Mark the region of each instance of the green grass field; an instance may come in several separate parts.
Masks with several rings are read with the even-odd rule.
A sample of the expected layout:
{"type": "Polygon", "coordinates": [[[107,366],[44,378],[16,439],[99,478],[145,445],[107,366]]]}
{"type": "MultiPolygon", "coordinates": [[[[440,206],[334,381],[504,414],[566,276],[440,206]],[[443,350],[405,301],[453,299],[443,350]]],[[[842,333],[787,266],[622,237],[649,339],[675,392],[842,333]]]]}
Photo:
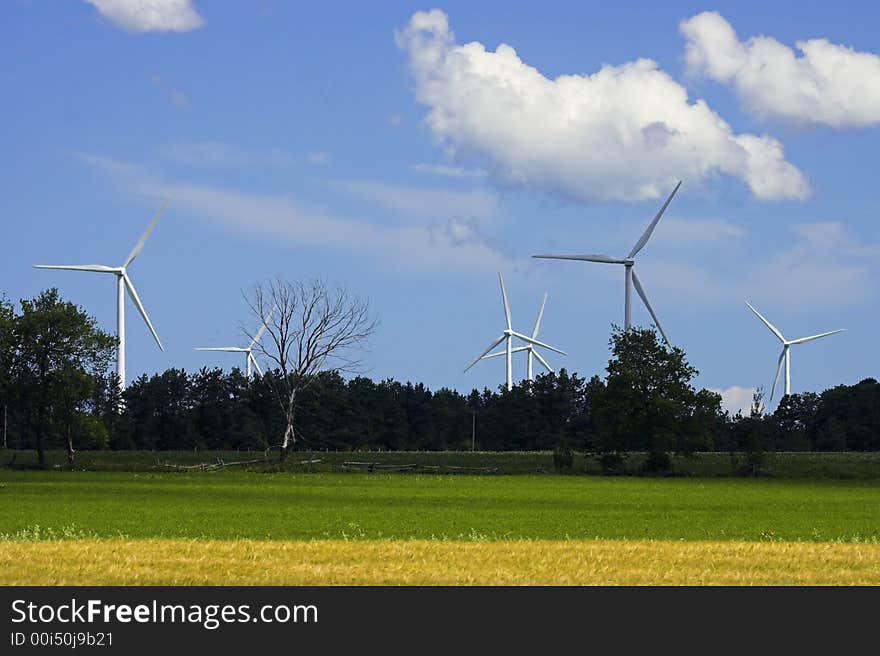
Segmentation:
{"type": "MultiPolygon", "coordinates": [[[[667,478],[566,476],[533,473],[516,476],[274,472],[234,470],[154,472],[140,459],[133,464],[145,471],[0,470],[0,585],[472,585],[607,585],[752,585],[880,585],[880,479],[667,478]]],[[[521,466],[527,460],[503,454],[521,466]]]]}
{"type": "Polygon", "coordinates": [[[0,535],[26,537],[39,529],[94,537],[254,539],[260,540],[361,539],[446,540],[573,539],[803,541],[880,542],[880,480],[798,480],[581,477],[547,475],[499,476],[378,475],[217,472],[162,473],[0,471],[0,535]]]}

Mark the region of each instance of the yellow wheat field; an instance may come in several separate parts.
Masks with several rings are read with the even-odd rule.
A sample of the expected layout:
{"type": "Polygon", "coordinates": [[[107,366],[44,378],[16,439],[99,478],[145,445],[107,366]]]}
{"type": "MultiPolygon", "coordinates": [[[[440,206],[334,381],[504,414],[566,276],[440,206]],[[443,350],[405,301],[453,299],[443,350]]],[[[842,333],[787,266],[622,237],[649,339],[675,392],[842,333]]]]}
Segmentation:
{"type": "Polygon", "coordinates": [[[0,543],[0,584],[7,585],[880,585],[880,544],[781,542],[736,542],[619,541],[603,540],[471,542],[421,541],[374,541],[132,540],[25,541],[0,543]]]}

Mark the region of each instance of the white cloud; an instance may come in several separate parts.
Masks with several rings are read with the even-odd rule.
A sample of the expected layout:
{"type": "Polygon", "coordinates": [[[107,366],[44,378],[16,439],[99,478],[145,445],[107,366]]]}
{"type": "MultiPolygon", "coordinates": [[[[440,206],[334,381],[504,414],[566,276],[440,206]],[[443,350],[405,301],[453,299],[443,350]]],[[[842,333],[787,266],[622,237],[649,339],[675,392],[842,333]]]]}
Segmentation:
{"type": "Polygon", "coordinates": [[[470,159],[480,162],[496,183],[563,195],[578,200],[642,200],[663,197],[678,179],[696,180],[721,172],[743,180],[758,199],[803,199],[810,192],[801,171],[785,160],[780,142],[766,136],[738,135],[702,100],[690,103],[685,89],[648,58],[615,66],[606,65],[592,75],[564,75],[552,80],[521,60],[513,48],[502,43],[493,53],[477,42],[458,45],[442,10],[414,13],[407,27],[395,34],[398,46],[407,52],[418,101],[428,108],[427,124],[438,141],[461,160],[470,159]]]}
{"type": "Polygon", "coordinates": [[[314,165],[321,166],[328,164],[330,160],[330,156],[327,152],[320,151],[308,153],[307,160],[309,163],[314,165]]]}
{"type": "Polygon", "coordinates": [[[498,208],[498,197],[494,194],[482,190],[454,191],[401,186],[369,181],[346,181],[333,183],[334,187],[343,192],[370,202],[396,215],[407,218],[438,219],[450,218],[459,219],[465,218],[488,219],[496,213],[498,208]]]}
{"type": "Polygon", "coordinates": [[[159,151],[162,157],[172,162],[194,168],[207,169],[230,169],[247,167],[256,168],[285,167],[304,162],[317,165],[325,164],[330,160],[329,155],[320,152],[295,156],[279,148],[243,148],[223,141],[179,141],[163,145],[159,151]]]}
{"type": "Polygon", "coordinates": [[[436,164],[419,163],[412,166],[414,172],[458,179],[471,178],[485,178],[486,172],[480,169],[467,169],[455,166],[436,164]]]}
{"type": "Polygon", "coordinates": [[[161,151],[162,155],[168,159],[186,165],[201,167],[231,168],[243,165],[248,160],[243,154],[228,145],[223,143],[206,141],[207,142],[178,142],[164,146],[161,151]]]}
{"type": "Polygon", "coordinates": [[[97,9],[100,14],[119,27],[130,32],[167,31],[184,32],[201,27],[204,21],[194,8],[190,0],[85,0],[97,9]]]}
{"type": "Polygon", "coordinates": [[[757,388],[751,387],[732,386],[726,389],[713,389],[709,390],[721,395],[722,399],[722,408],[734,416],[737,412],[741,411],[743,415],[748,415],[752,402],[752,397],[757,388]]]}
{"type": "Polygon", "coordinates": [[[741,240],[746,234],[745,229],[741,226],[723,219],[687,219],[671,217],[664,218],[662,230],[658,230],[652,237],[652,242],[672,248],[701,248],[710,246],[721,245],[741,240]]]}
{"type": "Polygon", "coordinates": [[[190,106],[192,103],[190,96],[185,92],[179,89],[170,86],[164,81],[160,75],[154,73],[151,77],[152,84],[160,90],[177,109],[184,109],[190,106]]]}
{"type": "Polygon", "coordinates": [[[513,264],[481,236],[472,223],[451,217],[426,225],[421,223],[376,221],[365,218],[347,216],[301,202],[287,195],[254,193],[204,184],[170,180],[153,174],[136,165],[90,154],[75,153],[80,160],[109,176],[121,187],[130,193],[155,197],[171,198],[173,206],[181,208],[204,220],[241,233],[289,241],[293,246],[323,249],[375,258],[381,265],[397,269],[402,267],[414,271],[454,272],[493,271],[512,268],[513,264]]]}
{"type": "Polygon", "coordinates": [[[880,56],[832,43],[825,39],[812,39],[795,42],[800,56],[791,48],[769,36],[755,36],[742,43],[728,21],[716,12],[704,12],[680,23],[680,31],[687,41],[685,59],[689,72],[705,75],[719,82],[732,84],[745,107],[756,114],[766,117],[775,116],[838,127],[868,126],[880,123],[880,56]]]}
{"type": "Polygon", "coordinates": [[[167,90],[167,95],[172,104],[179,109],[184,109],[192,104],[191,97],[181,90],[172,88],[167,90]]]}
{"type": "Polygon", "coordinates": [[[877,298],[880,254],[880,244],[862,242],[838,222],[800,223],[792,227],[790,238],[780,241],[780,247],[764,254],[758,246],[752,248],[748,242],[741,244],[753,254],[748,262],[742,262],[743,251],[736,249],[730,254],[735,258],[713,257],[708,264],[679,259],[645,263],[643,270],[651,288],[695,307],[718,307],[744,303],[746,299],[785,314],[815,310],[818,306],[826,309],[863,306],[877,298]]]}

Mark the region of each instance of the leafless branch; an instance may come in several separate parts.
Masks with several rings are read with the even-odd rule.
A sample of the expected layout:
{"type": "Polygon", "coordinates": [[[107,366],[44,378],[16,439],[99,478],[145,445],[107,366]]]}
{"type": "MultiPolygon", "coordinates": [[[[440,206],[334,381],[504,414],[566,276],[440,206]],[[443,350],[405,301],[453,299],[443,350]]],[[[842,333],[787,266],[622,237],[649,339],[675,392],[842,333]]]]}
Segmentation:
{"type": "MultiPolygon", "coordinates": [[[[378,322],[370,313],[368,301],[352,295],[343,287],[331,289],[321,280],[289,282],[277,278],[258,284],[245,297],[252,314],[258,319],[258,327],[265,321],[266,327],[261,339],[253,349],[271,363],[276,371],[270,378],[276,398],[285,417],[285,434],[282,441],[282,459],[286,457],[288,448],[295,441],[294,420],[298,393],[310,385],[321,371],[332,370],[349,373],[356,373],[362,363],[358,353],[365,340],[375,332],[378,322]]],[[[254,339],[255,331],[249,338],[254,339]]]]}

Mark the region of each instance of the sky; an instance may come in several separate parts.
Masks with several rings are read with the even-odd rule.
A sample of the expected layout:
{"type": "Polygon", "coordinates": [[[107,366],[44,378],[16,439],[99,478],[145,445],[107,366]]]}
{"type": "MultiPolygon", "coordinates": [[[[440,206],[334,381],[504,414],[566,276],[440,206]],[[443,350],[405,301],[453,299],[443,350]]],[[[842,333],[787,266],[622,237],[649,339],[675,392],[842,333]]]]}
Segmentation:
{"type": "MultiPolygon", "coordinates": [[[[241,293],[274,276],[295,280],[319,277],[367,299],[381,323],[363,355],[364,374],[466,391],[504,383],[503,358],[464,369],[505,327],[497,274],[503,273],[515,330],[530,333],[544,293],[549,295],[539,338],[567,352],[544,354],[551,365],[588,376],[605,373],[611,325],[623,323],[623,269],[616,265],[531,259],[537,253],[626,255],[679,180],[683,182],[634,267],[667,334],[700,372],[695,384],[719,391],[731,411],[748,405],[754,387],[770,388],[781,345],[744,304],[748,299],[790,339],[845,327],[847,332],[792,348],[792,392],[817,391],[879,375],[880,357],[875,341],[880,310],[877,154],[880,150],[880,7],[876,3],[740,2],[715,3],[447,2],[441,4],[195,0],[13,0],[0,4],[0,245],[0,291],[16,302],[53,285],[115,332],[115,282],[110,275],[32,269],[32,264],[121,264],[165,197],[171,201],[129,273],[166,349],[160,352],[131,302],[126,300],[127,378],[172,367],[241,366],[236,355],[195,352],[192,347],[238,345],[255,324],[241,293]]],[[[651,316],[634,296],[634,322],[649,326],[651,316]]],[[[514,360],[514,377],[525,377],[525,357],[514,360]]]]}

